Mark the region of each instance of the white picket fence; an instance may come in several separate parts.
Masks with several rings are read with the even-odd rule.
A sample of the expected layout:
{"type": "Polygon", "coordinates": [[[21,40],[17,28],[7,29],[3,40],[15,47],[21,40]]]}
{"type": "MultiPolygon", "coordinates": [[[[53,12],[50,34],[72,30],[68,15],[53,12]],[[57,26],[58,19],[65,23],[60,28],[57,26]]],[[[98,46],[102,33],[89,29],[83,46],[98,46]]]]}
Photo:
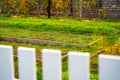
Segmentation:
{"type": "MultiPolygon", "coordinates": [[[[89,53],[74,52],[70,52],[69,51],[68,56],[69,80],[90,80],[90,57],[89,53]]],[[[57,50],[42,49],[42,64],[43,76],[43,80],[62,80],[61,76],[62,70],[61,63],[61,51],[57,50]]],[[[18,55],[19,71],[19,80],[37,80],[36,77],[36,57],[35,52],[36,52],[34,48],[31,48],[19,47],[17,51],[18,51],[18,55]]],[[[99,80],[120,80],[120,57],[118,56],[103,55],[99,55],[99,80]]],[[[13,63],[14,65],[13,54],[13,47],[11,46],[0,45],[0,80],[14,80],[14,68],[13,63]]]]}

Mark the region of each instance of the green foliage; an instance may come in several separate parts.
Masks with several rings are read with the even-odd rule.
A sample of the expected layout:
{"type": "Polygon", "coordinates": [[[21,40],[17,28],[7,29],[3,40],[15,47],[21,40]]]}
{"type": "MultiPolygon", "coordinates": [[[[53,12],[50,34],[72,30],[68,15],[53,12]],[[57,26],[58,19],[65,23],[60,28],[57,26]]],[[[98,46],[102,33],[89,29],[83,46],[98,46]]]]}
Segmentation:
{"type": "Polygon", "coordinates": [[[110,36],[108,36],[104,38],[104,40],[105,50],[107,54],[118,55],[120,54],[120,48],[119,44],[120,40],[119,39],[118,40],[119,36],[118,34],[113,34],[110,36]]]}
{"type": "Polygon", "coordinates": [[[13,17],[12,16],[11,14],[5,14],[4,17],[9,18],[13,17]]]}
{"type": "Polygon", "coordinates": [[[101,8],[102,9],[98,9],[98,13],[100,14],[102,18],[106,17],[107,13],[107,9],[101,8]]]}
{"type": "Polygon", "coordinates": [[[113,45],[114,43],[115,45],[115,41],[119,38],[115,36],[115,35],[113,36],[108,36],[104,38],[106,39],[104,39],[106,44],[109,46],[113,45]]]}
{"type": "Polygon", "coordinates": [[[4,41],[4,40],[0,35],[0,41],[4,41]]]}
{"type": "Polygon", "coordinates": [[[7,28],[0,28],[0,35],[4,36],[15,37],[25,38],[36,39],[45,40],[49,40],[59,42],[64,42],[73,43],[82,44],[86,44],[90,43],[98,38],[97,36],[94,36],[94,38],[91,36],[77,35],[69,35],[65,34],[61,33],[63,34],[59,33],[55,33],[51,32],[53,33],[49,32],[36,32],[20,29],[22,30],[15,30],[7,28]]]}
{"type": "Polygon", "coordinates": [[[53,32],[57,32],[71,34],[89,34],[87,33],[91,34],[95,33],[100,34],[108,34],[113,33],[118,30],[115,28],[118,26],[119,28],[120,23],[116,23],[115,25],[112,21],[111,23],[99,21],[90,21],[84,20],[81,22],[75,20],[69,19],[43,19],[27,18],[1,18],[0,21],[0,26],[3,27],[17,29],[23,29],[33,31],[44,32],[42,31],[53,32]]]}

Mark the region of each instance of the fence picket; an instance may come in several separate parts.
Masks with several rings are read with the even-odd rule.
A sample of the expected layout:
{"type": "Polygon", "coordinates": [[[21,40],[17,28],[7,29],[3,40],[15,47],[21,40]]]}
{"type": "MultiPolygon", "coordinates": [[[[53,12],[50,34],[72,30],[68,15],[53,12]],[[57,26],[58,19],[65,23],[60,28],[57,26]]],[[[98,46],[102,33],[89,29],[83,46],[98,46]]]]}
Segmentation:
{"type": "MultiPolygon", "coordinates": [[[[90,57],[89,53],[73,52],[68,52],[68,66],[69,80],[89,80],[90,78],[90,57]]],[[[62,80],[62,70],[61,51],[58,50],[44,49],[42,51],[42,64],[43,76],[43,80],[62,80]]],[[[36,75],[36,59],[35,50],[36,49],[32,48],[19,47],[18,50],[18,54],[19,74],[19,79],[17,80],[37,80],[36,75]]],[[[100,54],[99,57],[99,80],[120,80],[120,56],[116,56],[106,55],[100,54]]],[[[0,80],[15,80],[14,77],[13,54],[13,47],[11,46],[0,45],[0,80]]]]}
{"type": "Polygon", "coordinates": [[[100,80],[120,80],[120,57],[118,56],[102,55],[99,55],[99,76],[100,80]]]}
{"type": "Polygon", "coordinates": [[[61,77],[61,51],[57,50],[55,50],[43,49],[42,52],[42,63],[43,67],[42,65],[43,71],[43,80],[62,80],[61,77]]]}
{"type": "Polygon", "coordinates": [[[29,48],[19,47],[18,50],[18,55],[19,69],[19,77],[20,79],[18,80],[36,80],[36,64],[35,57],[36,59],[35,53],[35,49],[33,48],[29,48]]]}
{"type": "Polygon", "coordinates": [[[69,80],[89,80],[89,77],[90,71],[89,68],[90,70],[89,66],[90,68],[89,61],[89,53],[83,53],[73,52],[69,52],[68,55],[69,70],[69,80]]]}
{"type": "Polygon", "coordinates": [[[0,45],[0,80],[13,80],[14,78],[14,72],[13,59],[13,47],[11,46],[0,45]]]}

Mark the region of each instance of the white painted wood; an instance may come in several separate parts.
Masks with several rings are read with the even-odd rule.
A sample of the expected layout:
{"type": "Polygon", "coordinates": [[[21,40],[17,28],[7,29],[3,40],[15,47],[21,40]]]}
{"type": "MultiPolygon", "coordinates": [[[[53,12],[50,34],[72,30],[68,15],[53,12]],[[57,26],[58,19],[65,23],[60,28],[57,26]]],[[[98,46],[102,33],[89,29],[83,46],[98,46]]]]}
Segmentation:
{"type": "Polygon", "coordinates": [[[13,59],[13,47],[11,46],[0,45],[0,80],[13,80],[14,78],[14,72],[13,59]]]}
{"type": "Polygon", "coordinates": [[[43,75],[43,80],[62,80],[61,77],[61,51],[57,50],[43,49],[42,52],[42,61],[43,75]]]}
{"type": "Polygon", "coordinates": [[[19,69],[19,80],[36,80],[36,62],[35,49],[34,48],[30,48],[20,47],[18,49],[18,55],[19,69]]]}
{"type": "MultiPolygon", "coordinates": [[[[14,79],[14,69],[13,62],[14,64],[13,57],[13,47],[11,46],[0,45],[0,80],[37,80],[36,77],[36,59],[35,50],[34,48],[30,48],[20,47],[18,49],[18,53],[19,71],[19,79],[14,79]]],[[[90,74],[90,57],[89,53],[73,52],[69,52],[68,55],[69,79],[70,80],[89,80],[90,74]]],[[[43,80],[62,80],[61,71],[62,71],[61,64],[61,51],[57,50],[43,49],[42,52],[42,60],[43,76],[43,80]]],[[[99,55],[99,80],[120,80],[120,56],[115,56],[105,55],[101,54],[103,55],[99,55]]]]}
{"type": "Polygon", "coordinates": [[[69,52],[68,55],[68,59],[69,67],[68,65],[69,69],[69,80],[89,80],[90,70],[90,63],[89,65],[90,61],[89,56],[90,58],[89,53],[85,53],[75,52],[69,52]]]}
{"type": "Polygon", "coordinates": [[[100,79],[98,80],[120,80],[120,56],[116,56],[104,55],[99,55],[99,77],[100,79]]]}

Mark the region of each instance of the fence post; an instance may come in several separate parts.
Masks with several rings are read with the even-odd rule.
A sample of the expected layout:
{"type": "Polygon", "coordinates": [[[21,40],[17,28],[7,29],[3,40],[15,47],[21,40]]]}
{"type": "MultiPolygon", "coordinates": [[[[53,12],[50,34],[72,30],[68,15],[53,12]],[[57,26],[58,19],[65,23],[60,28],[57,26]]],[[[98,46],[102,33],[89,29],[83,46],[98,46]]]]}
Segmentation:
{"type": "Polygon", "coordinates": [[[90,68],[90,64],[88,63],[90,63],[89,59],[90,61],[89,57],[89,53],[85,53],[75,52],[69,52],[68,55],[68,59],[69,67],[68,65],[69,69],[69,80],[89,80],[90,68]]]}
{"type": "Polygon", "coordinates": [[[30,48],[20,47],[18,49],[18,55],[19,69],[19,76],[20,80],[36,80],[36,60],[35,57],[36,59],[35,53],[35,49],[34,48],[30,48]]]}
{"type": "Polygon", "coordinates": [[[13,47],[11,46],[0,45],[0,80],[13,80],[14,78],[14,72],[13,59],[13,47]]]}
{"type": "Polygon", "coordinates": [[[43,75],[43,80],[62,80],[61,77],[61,51],[57,50],[43,49],[42,52],[42,61],[43,75]]]}
{"type": "Polygon", "coordinates": [[[100,79],[98,80],[120,80],[120,56],[116,56],[104,55],[99,55],[99,77],[100,79]]]}

